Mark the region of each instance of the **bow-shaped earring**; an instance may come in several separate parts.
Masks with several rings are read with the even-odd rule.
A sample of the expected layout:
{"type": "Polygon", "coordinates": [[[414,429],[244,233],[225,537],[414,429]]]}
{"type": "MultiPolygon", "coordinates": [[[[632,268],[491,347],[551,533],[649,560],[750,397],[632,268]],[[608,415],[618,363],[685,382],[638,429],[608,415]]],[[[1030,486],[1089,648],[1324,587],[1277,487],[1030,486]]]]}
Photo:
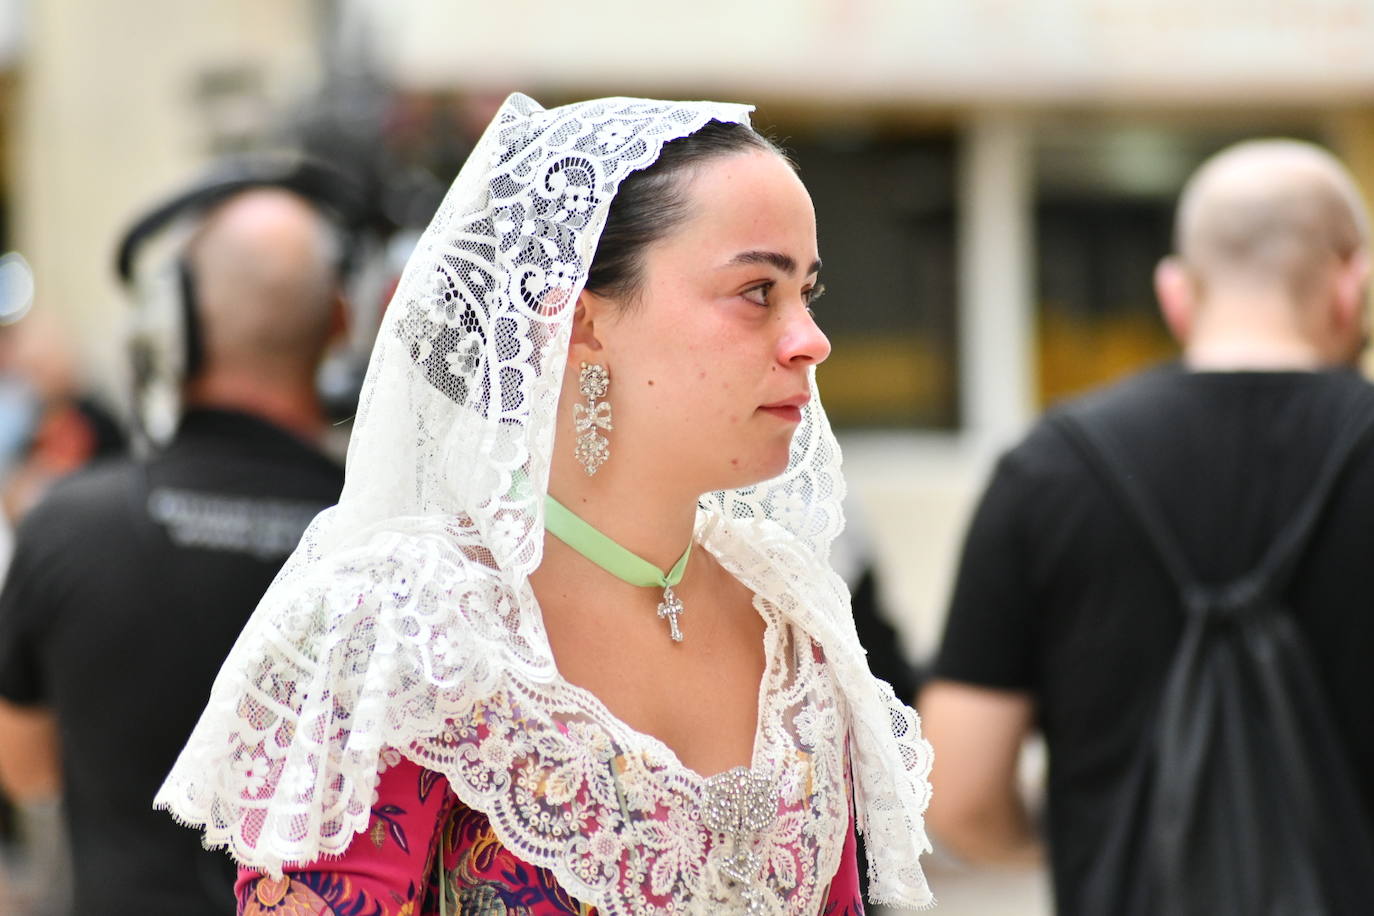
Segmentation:
{"type": "Polygon", "coordinates": [[[579,391],[587,400],[587,405],[575,404],[573,410],[576,439],[575,457],[582,465],[589,476],[593,476],[609,456],[609,441],[599,433],[599,429],[612,430],[611,407],[608,401],[598,400],[604,397],[609,386],[609,374],[604,366],[583,362],[579,376],[579,391]]]}

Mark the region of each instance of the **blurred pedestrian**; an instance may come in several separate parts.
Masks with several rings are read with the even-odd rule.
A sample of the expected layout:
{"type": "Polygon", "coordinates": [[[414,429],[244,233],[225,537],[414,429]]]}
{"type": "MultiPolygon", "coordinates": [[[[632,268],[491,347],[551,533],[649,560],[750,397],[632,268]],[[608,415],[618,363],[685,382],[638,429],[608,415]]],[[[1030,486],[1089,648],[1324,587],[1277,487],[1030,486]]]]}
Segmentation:
{"type": "MultiPolygon", "coordinates": [[[[1369,384],[1353,368],[1365,342],[1369,267],[1367,214],[1351,177],[1329,153],[1297,141],[1267,140],[1242,143],[1211,158],[1189,181],[1178,206],[1175,255],[1160,263],[1155,280],[1164,318],[1184,349],[1182,361],[1137,376],[1054,411],[1000,461],[969,529],[934,678],[921,697],[922,718],[938,754],[930,816],[933,833],[948,850],[976,862],[1033,862],[1039,853],[1037,832],[1016,787],[1017,752],[1032,728],[1042,731],[1048,748],[1047,832],[1059,914],[1122,913],[1088,892],[1118,895],[1160,855],[1205,863],[1292,833],[1318,856],[1326,854],[1300,823],[1282,821],[1290,799],[1279,796],[1237,812],[1253,827],[1232,829],[1202,819],[1169,836],[1130,834],[1166,797],[1148,790],[1169,780],[1216,779],[1216,795],[1186,800],[1204,810],[1286,764],[1278,743],[1229,772],[1206,774],[1213,734],[1249,735],[1251,704],[1263,700],[1300,708],[1298,695],[1260,697],[1270,671],[1228,696],[1235,705],[1187,735],[1171,730],[1178,690],[1195,689],[1170,672],[1201,669],[1210,680],[1203,690],[1228,690],[1239,683],[1211,657],[1190,660],[1183,650],[1248,631],[1248,618],[1307,645],[1338,749],[1326,755],[1323,784],[1353,768],[1351,795],[1341,800],[1364,832],[1374,821],[1374,731],[1368,727],[1367,699],[1374,690],[1374,629],[1368,573],[1374,546],[1374,455],[1368,438],[1345,441],[1374,417],[1369,384]],[[1159,744],[1160,738],[1204,749],[1180,768],[1159,744]],[[1111,459],[1098,462],[1080,442],[1111,442],[1111,459]],[[1265,565],[1285,550],[1293,573],[1265,565]],[[1132,865],[1120,868],[1122,849],[1141,850],[1132,865]],[[1313,532],[1304,551],[1300,540],[1295,524],[1313,532]],[[1180,581],[1201,583],[1180,600],[1180,581]],[[1287,586],[1270,596],[1266,577],[1287,586]],[[1330,477],[1329,500],[1315,490],[1330,477]]],[[[1336,900],[1312,909],[1293,905],[1286,868],[1238,877],[1225,912],[1248,913],[1243,895],[1273,889],[1264,913],[1363,913],[1369,902],[1340,901],[1356,876],[1336,874],[1336,900]]],[[[1194,903],[1170,905],[1157,896],[1148,912],[1194,913],[1194,903]]],[[[1311,788],[1289,782],[1294,799],[1311,788]]]]}
{"type": "Polygon", "coordinates": [[[215,672],[263,592],[313,516],[338,498],[342,469],[316,447],[327,426],[315,388],[316,369],[341,324],[342,235],[307,166],[250,165],[181,196],[140,224],[121,256],[125,266],[144,237],[175,225],[189,227],[190,237],[174,257],[188,346],[179,390],[184,409],[172,440],[147,460],[119,459],[77,474],[56,485],[19,527],[13,562],[0,599],[0,771],[17,799],[60,786],[74,865],[74,909],[83,914],[184,914],[232,912],[233,865],[223,853],[203,850],[196,834],[152,810],[153,796],[203,707],[215,672]]]}
{"type": "Polygon", "coordinates": [[[93,380],[84,377],[69,334],[57,324],[50,310],[39,308],[27,312],[18,322],[0,328],[0,571],[7,565],[12,543],[12,527],[38,502],[54,482],[90,462],[122,453],[128,440],[113,413],[91,392],[93,380]]]}
{"type": "MultiPolygon", "coordinates": [[[[91,462],[122,454],[127,442],[121,427],[99,401],[86,393],[91,380],[83,377],[69,341],[46,310],[24,308],[15,322],[0,328],[0,570],[7,568],[13,546],[13,527],[56,481],[91,462]]],[[[0,912],[33,916],[66,913],[70,905],[70,866],[59,809],[60,789],[56,779],[56,765],[33,756],[25,770],[0,774],[0,912]],[[3,793],[7,781],[22,787],[23,803],[14,807],[3,793]]],[[[11,720],[16,729],[31,723],[42,735],[48,723],[44,713],[11,720]]],[[[0,269],[13,268],[14,256],[0,257],[0,269]]],[[[25,743],[19,732],[7,735],[17,744],[25,743]]]]}

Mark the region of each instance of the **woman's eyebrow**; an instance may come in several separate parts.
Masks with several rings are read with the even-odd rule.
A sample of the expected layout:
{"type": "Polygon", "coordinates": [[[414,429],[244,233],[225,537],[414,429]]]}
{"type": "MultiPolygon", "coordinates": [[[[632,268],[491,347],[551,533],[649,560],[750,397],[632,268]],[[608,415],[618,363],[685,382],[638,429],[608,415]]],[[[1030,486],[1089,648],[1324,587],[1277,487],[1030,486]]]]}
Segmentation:
{"type": "MultiPolygon", "coordinates": [[[[797,264],[793,258],[783,253],[765,250],[750,250],[739,253],[731,259],[727,266],[754,264],[767,264],[775,267],[785,273],[791,275],[796,272],[797,264]]],[[[818,273],[821,268],[821,259],[816,259],[807,271],[807,275],[818,273]]]]}

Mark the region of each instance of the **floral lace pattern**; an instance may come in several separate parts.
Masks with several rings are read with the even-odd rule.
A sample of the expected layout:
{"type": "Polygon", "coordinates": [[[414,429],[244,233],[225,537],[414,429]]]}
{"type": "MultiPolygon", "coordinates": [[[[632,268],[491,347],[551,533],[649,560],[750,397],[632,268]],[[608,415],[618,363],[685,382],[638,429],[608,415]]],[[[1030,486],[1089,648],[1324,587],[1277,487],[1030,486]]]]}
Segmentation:
{"type": "MultiPolygon", "coordinates": [[[[656,159],[663,144],[714,120],[746,122],[747,107],[610,98],[546,111],[518,94],[508,100],[483,136],[415,250],[379,332],[354,427],[341,503],[317,517],[256,611],[219,674],[206,713],[155,801],[245,862],[269,871],[342,851],[369,820],[381,751],[389,745],[448,777],[463,802],[489,815],[498,834],[526,861],[551,869],[572,893],[609,913],[685,912],[691,901],[740,899],[719,868],[719,842],[700,825],[701,781],[659,744],[627,729],[590,695],[560,681],[528,577],[541,559],[545,492],[572,310],[618,183],[656,159]]],[[[843,792],[796,795],[803,779],[831,789],[841,785],[839,735],[849,734],[860,824],[869,836],[875,899],[916,906],[930,900],[919,865],[930,754],[911,712],[869,675],[848,611],[848,594],[825,560],[843,521],[839,450],[816,395],[814,379],[785,473],[756,486],[704,496],[700,540],[789,627],[820,647],[820,659],[771,672],[754,767],[783,786],[776,821],[756,840],[776,905],[815,904],[815,875],[833,872],[843,792]]]]}
{"type": "MultiPolygon", "coordinates": [[[[442,776],[402,758],[398,751],[386,750],[370,827],[355,837],[344,856],[286,869],[282,878],[266,877],[250,869],[241,869],[236,889],[239,916],[331,914],[350,916],[599,916],[595,907],[571,897],[550,872],[520,860],[496,836],[487,816],[458,802],[442,776]]],[[[845,830],[845,848],[819,913],[862,915],[852,825],[845,830]]]]}
{"type": "MultiPolygon", "coordinates": [[[[572,897],[593,901],[605,913],[704,912],[742,912],[743,898],[725,872],[735,848],[730,837],[702,821],[705,781],[680,765],[672,752],[651,738],[630,731],[578,688],[560,684],[532,697],[519,690],[503,690],[475,707],[468,726],[452,726],[426,744],[408,750],[425,765],[438,767],[462,801],[483,811],[503,843],[521,859],[551,869],[572,897]],[[562,710],[553,720],[545,721],[535,705],[562,710]]],[[[760,604],[770,626],[766,703],[753,770],[780,788],[767,824],[747,840],[759,870],[748,878],[767,888],[768,912],[813,912],[837,863],[849,818],[837,735],[845,733],[838,702],[819,650],[794,644],[772,607],[760,604]],[[803,708],[822,728],[820,742],[804,742],[792,722],[803,708]]]]}

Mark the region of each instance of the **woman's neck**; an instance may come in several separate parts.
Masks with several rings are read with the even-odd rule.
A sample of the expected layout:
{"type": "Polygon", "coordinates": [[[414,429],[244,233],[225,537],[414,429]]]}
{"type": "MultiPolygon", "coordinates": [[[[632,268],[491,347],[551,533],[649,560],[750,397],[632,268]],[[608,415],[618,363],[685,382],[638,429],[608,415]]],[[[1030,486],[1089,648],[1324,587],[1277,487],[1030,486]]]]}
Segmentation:
{"type": "Polygon", "coordinates": [[[662,570],[668,570],[679,559],[693,535],[697,504],[697,495],[665,487],[651,475],[638,473],[626,464],[616,468],[614,457],[590,477],[572,460],[562,461],[555,459],[551,472],[549,493],[572,512],[623,547],[662,570]]]}

